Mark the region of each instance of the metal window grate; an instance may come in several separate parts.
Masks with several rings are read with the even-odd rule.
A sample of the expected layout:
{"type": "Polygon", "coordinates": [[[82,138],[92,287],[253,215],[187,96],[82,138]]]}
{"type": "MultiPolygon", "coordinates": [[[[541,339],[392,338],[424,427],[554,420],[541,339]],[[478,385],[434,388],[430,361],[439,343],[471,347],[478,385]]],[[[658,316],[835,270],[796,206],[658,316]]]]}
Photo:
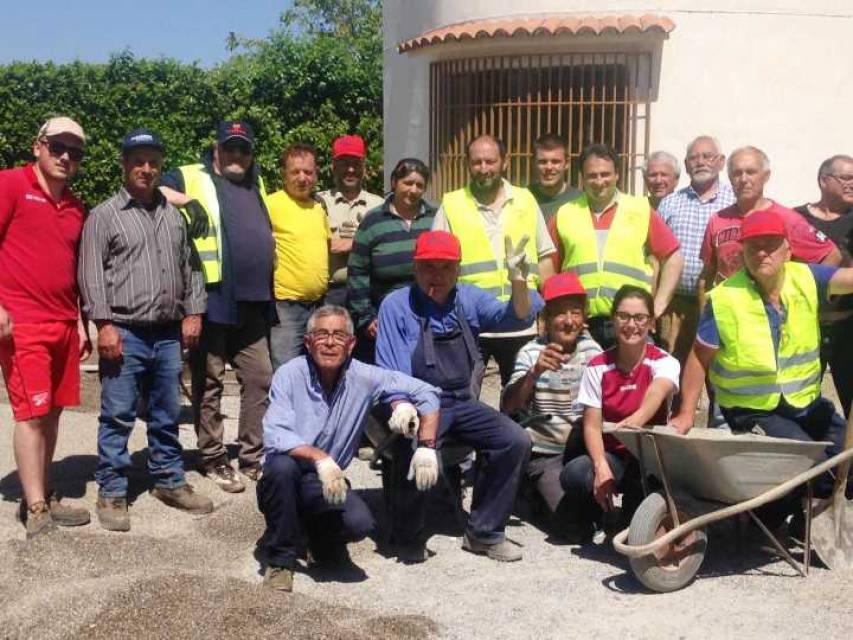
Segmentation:
{"type": "Polygon", "coordinates": [[[578,185],[579,157],[584,146],[593,142],[609,143],[619,153],[621,188],[632,193],[638,183],[638,170],[649,149],[649,125],[652,79],[652,54],[647,52],[625,53],[614,52],[503,56],[441,61],[432,63],[430,71],[430,163],[434,178],[430,189],[433,197],[462,186],[467,180],[465,153],[467,143],[479,135],[488,133],[502,138],[508,147],[507,178],[514,183],[527,185],[532,177],[533,141],[543,133],[556,133],[568,141],[571,162],[569,180],[578,185]]]}

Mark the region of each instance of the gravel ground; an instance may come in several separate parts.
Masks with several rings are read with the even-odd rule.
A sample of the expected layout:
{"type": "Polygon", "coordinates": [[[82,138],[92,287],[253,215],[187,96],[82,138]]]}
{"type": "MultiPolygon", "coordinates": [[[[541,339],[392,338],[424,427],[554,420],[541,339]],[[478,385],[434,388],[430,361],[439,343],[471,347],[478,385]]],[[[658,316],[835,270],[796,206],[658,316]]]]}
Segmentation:
{"type": "MultiPolygon", "coordinates": [[[[406,567],[378,552],[376,539],[351,546],[352,557],[366,576],[327,576],[304,571],[297,574],[294,595],[263,590],[253,547],[264,526],[251,491],[228,496],[193,471],[189,481],[216,501],[216,512],[200,518],[173,511],[150,497],[144,465],[145,429],[138,425],[130,442],[135,464],[131,477],[131,533],[106,533],[95,524],[61,531],[29,544],[15,516],[20,493],[11,450],[11,428],[0,429],[0,638],[164,638],[213,636],[323,638],[559,638],[583,634],[606,638],[645,637],[832,638],[849,637],[848,603],[853,600],[851,575],[815,568],[808,579],[798,578],[789,566],[760,550],[758,544],[739,540],[731,523],[712,530],[708,556],[696,582],[680,592],[656,596],[643,591],[629,574],[626,560],[607,546],[581,547],[555,544],[535,526],[514,518],[507,535],[523,547],[525,560],[507,566],[461,551],[458,527],[446,511],[439,519],[442,525],[427,545],[436,555],[423,565],[406,567]]],[[[95,465],[97,416],[90,412],[68,412],[64,417],[53,473],[60,491],[93,510],[97,489],[91,478],[95,465]]],[[[364,462],[356,462],[347,473],[382,521],[380,478],[364,462]]],[[[194,434],[190,425],[181,425],[189,469],[193,463],[194,434]]],[[[0,404],[0,424],[11,425],[9,407],[0,404]]],[[[229,399],[224,412],[236,417],[236,401],[229,399]]],[[[236,435],[233,418],[226,421],[228,438],[236,435]]],[[[494,399],[494,382],[486,391],[494,399]]]]}

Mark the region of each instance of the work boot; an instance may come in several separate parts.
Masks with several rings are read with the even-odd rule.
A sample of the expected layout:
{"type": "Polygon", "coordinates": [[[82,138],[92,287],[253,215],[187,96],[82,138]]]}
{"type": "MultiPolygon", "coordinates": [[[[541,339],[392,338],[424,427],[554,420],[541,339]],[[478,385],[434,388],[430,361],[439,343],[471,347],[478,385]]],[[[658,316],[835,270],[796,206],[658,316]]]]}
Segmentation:
{"type": "Polygon", "coordinates": [[[476,540],[465,533],[463,537],[462,549],[475,554],[483,555],[500,562],[512,562],[522,560],[522,554],[518,546],[511,543],[505,539],[495,543],[486,543],[476,540]]]}
{"type": "Polygon", "coordinates": [[[125,497],[110,497],[99,495],[96,505],[96,512],[100,524],[103,529],[110,531],[118,531],[125,532],[130,530],[131,526],[128,510],[127,501],[125,497]]]}
{"type": "Polygon", "coordinates": [[[90,514],[88,510],[84,508],[62,503],[62,498],[54,492],[50,492],[47,499],[48,508],[55,523],[60,526],[80,526],[90,523],[90,514]]]}
{"type": "Polygon", "coordinates": [[[264,586],[268,588],[288,592],[292,592],[293,588],[293,584],[294,574],[293,570],[283,567],[269,565],[266,569],[263,580],[264,586]]]}
{"type": "Polygon", "coordinates": [[[56,525],[52,518],[51,513],[45,501],[39,501],[27,509],[26,520],[26,536],[28,541],[56,530],[56,525]]]}
{"type": "Polygon", "coordinates": [[[230,493],[239,493],[245,491],[245,485],[241,482],[233,468],[225,460],[219,461],[205,469],[204,475],[213,481],[224,491],[230,493]]]}
{"type": "Polygon", "coordinates": [[[153,488],[150,494],[165,504],[172,507],[186,511],[193,514],[207,514],[213,511],[214,506],[211,499],[203,495],[196,493],[188,483],[175,488],[157,487],[153,488]]]}
{"type": "Polygon", "coordinates": [[[262,469],[261,465],[257,464],[250,465],[244,466],[240,468],[240,473],[249,480],[256,483],[261,479],[262,475],[262,469]]]}

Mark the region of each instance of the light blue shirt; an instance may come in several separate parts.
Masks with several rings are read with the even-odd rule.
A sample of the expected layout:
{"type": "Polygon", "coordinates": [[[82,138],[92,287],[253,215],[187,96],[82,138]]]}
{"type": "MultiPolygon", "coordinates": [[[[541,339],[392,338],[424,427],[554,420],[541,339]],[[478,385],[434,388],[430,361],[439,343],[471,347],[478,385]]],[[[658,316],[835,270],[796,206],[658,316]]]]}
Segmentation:
{"type": "Polygon", "coordinates": [[[270,403],[263,420],[265,454],[280,452],[286,453],[299,446],[308,445],[324,450],[343,469],[351,462],[359,444],[366,415],[375,404],[405,397],[415,405],[420,415],[434,413],[440,409],[439,389],[407,375],[352,360],[343,369],[331,395],[327,396],[321,384],[314,364],[305,355],[291,360],[277,370],[273,378],[269,395],[270,403]]]}

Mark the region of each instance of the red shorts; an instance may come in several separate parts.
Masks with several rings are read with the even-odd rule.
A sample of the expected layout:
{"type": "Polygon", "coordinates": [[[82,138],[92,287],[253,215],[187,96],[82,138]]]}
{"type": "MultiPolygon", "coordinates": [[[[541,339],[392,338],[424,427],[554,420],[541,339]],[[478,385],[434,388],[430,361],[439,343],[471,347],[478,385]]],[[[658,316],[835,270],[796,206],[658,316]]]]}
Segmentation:
{"type": "Polygon", "coordinates": [[[31,324],[13,324],[12,339],[0,341],[0,363],[15,421],[26,421],[46,415],[52,408],[80,405],[79,340],[76,322],[44,322],[31,324]]]}

